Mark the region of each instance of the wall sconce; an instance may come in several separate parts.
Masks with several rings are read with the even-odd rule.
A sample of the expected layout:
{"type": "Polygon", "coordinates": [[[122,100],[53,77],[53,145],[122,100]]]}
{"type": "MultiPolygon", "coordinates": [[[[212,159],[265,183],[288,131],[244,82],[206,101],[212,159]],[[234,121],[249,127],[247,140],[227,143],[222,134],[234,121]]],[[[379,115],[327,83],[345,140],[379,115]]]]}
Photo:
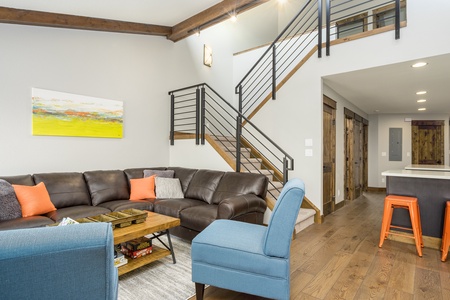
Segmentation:
{"type": "Polygon", "coordinates": [[[205,66],[211,67],[212,65],[212,59],[213,61],[212,54],[212,49],[206,45],[204,45],[203,62],[205,66]]]}

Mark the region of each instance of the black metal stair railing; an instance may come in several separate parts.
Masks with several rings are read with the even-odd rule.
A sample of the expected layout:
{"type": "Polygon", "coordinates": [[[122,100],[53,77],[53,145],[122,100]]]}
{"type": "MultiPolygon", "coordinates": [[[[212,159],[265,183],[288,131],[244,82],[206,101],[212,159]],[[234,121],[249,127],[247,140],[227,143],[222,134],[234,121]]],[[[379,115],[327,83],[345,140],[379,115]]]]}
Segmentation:
{"type": "MultiPolygon", "coordinates": [[[[301,58],[303,53],[304,54],[318,44],[321,45],[322,33],[318,28],[322,28],[322,0],[309,0],[267,49],[255,64],[237,85],[234,92],[239,95],[239,109],[242,114],[247,116],[267,97],[271,94],[272,99],[276,99],[276,87],[279,80],[287,75],[301,58]]],[[[319,57],[321,54],[321,49],[319,49],[319,57]]]]}
{"type": "MultiPolygon", "coordinates": [[[[288,180],[288,171],[293,170],[294,164],[293,158],[229,103],[205,82],[197,85],[175,90],[169,92],[171,100],[171,108],[170,141],[173,146],[176,134],[186,134],[193,135],[197,144],[205,144],[205,136],[209,134],[236,162],[236,172],[256,172],[266,175],[272,176],[272,181],[284,183],[288,180]],[[251,153],[242,149],[251,148],[251,153]],[[246,122],[245,126],[241,125],[246,122]]],[[[268,190],[279,190],[277,186],[272,182],[268,190]]]]}
{"type": "Polygon", "coordinates": [[[377,10],[388,7],[394,13],[384,17],[383,21],[395,24],[395,38],[400,39],[400,23],[407,1],[395,0],[378,1],[370,0],[308,0],[304,5],[257,61],[249,71],[235,87],[235,92],[239,98],[238,110],[245,116],[250,116],[264,100],[271,98],[276,99],[277,86],[289,73],[313,48],[317,46],[318,57],[322,57],[322,37],[325,33],[326,55],[330,55],[330,43],[332,39],[340,38],[336,29],[340,21],[363,14],[361,22],[357,22],[339,31],[343,35],[361,27],[363,32],[370,28],[374,29],[381,25],[376,23],[377,10]],[[323,25],[323,15],[326,19],[323,25]]]}

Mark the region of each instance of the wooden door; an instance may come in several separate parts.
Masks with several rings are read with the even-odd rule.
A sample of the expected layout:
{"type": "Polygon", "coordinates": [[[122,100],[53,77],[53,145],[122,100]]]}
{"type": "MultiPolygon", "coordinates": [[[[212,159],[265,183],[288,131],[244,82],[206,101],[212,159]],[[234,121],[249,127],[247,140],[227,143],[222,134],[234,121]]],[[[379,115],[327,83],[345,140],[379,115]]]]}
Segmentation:
{"type": "Polygon", "coordinates": [[[368,175],[368,166],[367,162],[368,152],[368,121],[360,116],[345,108],[344,110],[345,120],[345,161],[346,167],[344,176],[345,188],[345,199],[349,200],[353,200],[359,197],[367,189],[368,175]]]}
{"type": "Polygon", "coordinates": [[[442,165],[444,164],[444,121],[420,121],[416,120],[412,122],[412,164],[419,164],[442,165]]]}
{"type": "Polygon", "coordinates": [[[335,210],[335,155],[336,151],[335,149],[336,133],[335,124],[336,102],[325,96],[323,98],[323,207],[322,211],[324,216],[328,215],[335,210]]]}
{"type": "Polygon", "coordinates": [[[363,145],[364,141],[362,133],[363,132],[362,119],[354,118],[353,131],[354,136],[353,143],[353,175],[354,195],[353,199],[358,198],[362,193],[363,176],[362,175],[364,170],[363,169],[362,159],[363,153],[363,145]]]}

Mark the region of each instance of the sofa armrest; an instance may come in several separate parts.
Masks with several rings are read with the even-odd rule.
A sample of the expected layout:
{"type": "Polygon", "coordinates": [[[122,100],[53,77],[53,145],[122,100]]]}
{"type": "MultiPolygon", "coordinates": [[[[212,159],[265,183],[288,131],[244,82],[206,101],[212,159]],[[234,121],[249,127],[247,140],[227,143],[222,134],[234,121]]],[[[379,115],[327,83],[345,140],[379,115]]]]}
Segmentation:
{"type": "Polygon", "coordinates": [[[218,212],[217,219],[233,219],[244,214],[254,212],[264,213],[266,211],[267,205],[264,199],[252,194],[246,194],[227,198],[221,201],[218,206],[218,212]]]}
{"type": "Polygon", "coordinates": [[[117,299],[118,277],[117,269],[114,265],[113,234],[110,224],[104,223],[95,223],[93,224],[82,224],[57,227],[40,228],[0,231],[1,246],[0,251],[0,285],[1,297],[5,299],[117,299]]]}

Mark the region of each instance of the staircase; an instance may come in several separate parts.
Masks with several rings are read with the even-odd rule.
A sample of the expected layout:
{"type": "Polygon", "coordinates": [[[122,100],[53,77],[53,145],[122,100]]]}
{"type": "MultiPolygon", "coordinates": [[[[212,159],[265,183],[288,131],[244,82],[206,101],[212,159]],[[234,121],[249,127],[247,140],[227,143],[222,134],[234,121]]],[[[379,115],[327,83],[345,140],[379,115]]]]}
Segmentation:
{"type": "MultiPolygon", "coordinates": [[[[270,206],[270,202],[274,206],[283,186],[283,182],[279,181],[275,171],[269,168],[262,158],[258,158],[255,150],[245,147],[241,147],[241,172],[259,173],[267,176],[269,180],[266,201],[270,206]]],[[[215,136],[208,140],[215,149],[221,149],[217,151],[223,156],[226,156],[226,161],[233,161],[235,167],[236,159],[236,149],[235,151],[236,139],[234,136],[215,136]]],[[[308,208],[301,208],[296,221],[295,230],[295,234],[306,228],[314,223],[314,217],[316,214],[316,210],[308,208]]]]}

